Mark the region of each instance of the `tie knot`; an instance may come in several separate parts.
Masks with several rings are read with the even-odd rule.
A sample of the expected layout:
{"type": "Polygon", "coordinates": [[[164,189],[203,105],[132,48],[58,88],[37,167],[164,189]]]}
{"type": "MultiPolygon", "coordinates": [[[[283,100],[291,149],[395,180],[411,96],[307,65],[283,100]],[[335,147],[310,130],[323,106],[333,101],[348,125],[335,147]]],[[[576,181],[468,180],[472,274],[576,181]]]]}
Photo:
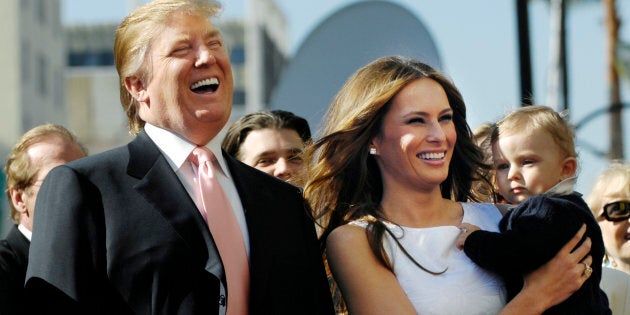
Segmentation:
{"type": "Polygon", "coordinates": [[[212,164],[215,159],[215,157],[213,153],[208,148],[204,147],[196,147],[192,152],[190,157],[192,162],[196,165],[198,166],[204,164],[205,162],[209,162],[212,166],[212,164]]]}

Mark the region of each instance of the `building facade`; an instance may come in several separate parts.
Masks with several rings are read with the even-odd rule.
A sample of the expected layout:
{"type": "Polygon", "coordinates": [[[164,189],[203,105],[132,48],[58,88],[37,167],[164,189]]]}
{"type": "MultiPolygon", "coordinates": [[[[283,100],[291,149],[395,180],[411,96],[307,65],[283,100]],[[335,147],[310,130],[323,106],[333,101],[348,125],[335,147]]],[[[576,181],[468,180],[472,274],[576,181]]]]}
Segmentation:
{"type": "MultiPolygon", "coordinates": [[[[0,61],[0,84],[3,88],[0,98],[0,125],[2,126],[0,134],[0,154],[3,166],[10,149],[21,134],[35,126],[47,122],[66,125],[65,86],[64,76],[65,60],[64,33],[61,21],[60,0],[5,0],[0,2],[0,41],[3,45],[0,61]]],[[[6,227],[11,223],[8,213],[8,200],[3,192],[1,200],[0,214],[2,225],[6,227]]]]}

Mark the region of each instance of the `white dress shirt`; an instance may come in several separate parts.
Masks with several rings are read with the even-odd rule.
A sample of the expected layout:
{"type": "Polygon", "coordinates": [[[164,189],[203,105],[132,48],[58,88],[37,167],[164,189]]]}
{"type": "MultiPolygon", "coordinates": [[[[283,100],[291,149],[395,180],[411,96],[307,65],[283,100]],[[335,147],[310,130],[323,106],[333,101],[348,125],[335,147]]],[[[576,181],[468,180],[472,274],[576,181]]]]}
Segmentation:
{"type": "Polygon", "coordinates": [[[28,228],[22,224],[19,224],[18,226],[18,230],[29,240],[30,243],[32,236],[32,231],[28,230],[28,228]]]}
{"type": "MultiPolygon", "coordinates": [[[[147,134],[156,144],[182,183],[191,198],[196,204],[198,209],[203,209],[202,201],[197,199],[195,180],[197,173],[197,169],[189,159],[189,157],[196,145],[186,140],[180,136],[168,130],[146,123],[144,128],[147,134]]],[[[240,227],[248,256],[250,252],[249,240],[247,227],[244,212],[241,201],[225,160],[223,157],[220,145],[220,139],[215,138],[205,146],[212,151],[216,158],[221,168],[220,172],[217,172],[218,179],[230,202],[240,227]]],[[[205,218],[205,213],[200,210],[200,211],[205,218]]]]}

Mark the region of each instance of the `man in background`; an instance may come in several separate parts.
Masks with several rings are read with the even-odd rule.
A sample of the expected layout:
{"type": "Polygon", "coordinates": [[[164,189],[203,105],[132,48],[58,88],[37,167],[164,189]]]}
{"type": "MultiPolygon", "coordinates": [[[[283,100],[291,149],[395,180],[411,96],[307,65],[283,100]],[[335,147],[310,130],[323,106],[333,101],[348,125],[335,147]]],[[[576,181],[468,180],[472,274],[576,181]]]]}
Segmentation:
{"type": "Polygon", "coordinates": [[[221,147],[228,153],[246,164],[298,186],[303,186],[306,165],[302,153],[306,144],[311,141],[311,132],[308,123],[305,119],[287,111],[279,110],[254,112],[244,116],[229,127],[221,147]]]}
{"type": "Polygon", "coordinates": [[[54,167],[86,156],[86,151],[77,141],[74,135],[61,125],[46,124],[35,127],[23,134],[13,148],[6,163],[5,168],[7,180],[7,194],[10,201],[11,211],[11,218],[15,223],[4,240],[0,240],[0,314],[6,315],[13,314],[26,314],[29,303],[24,293],[24,283],[29,253],[29,248],[33,227],[33,217],[36,199],[41,185],[46,175],[54,167]]]}

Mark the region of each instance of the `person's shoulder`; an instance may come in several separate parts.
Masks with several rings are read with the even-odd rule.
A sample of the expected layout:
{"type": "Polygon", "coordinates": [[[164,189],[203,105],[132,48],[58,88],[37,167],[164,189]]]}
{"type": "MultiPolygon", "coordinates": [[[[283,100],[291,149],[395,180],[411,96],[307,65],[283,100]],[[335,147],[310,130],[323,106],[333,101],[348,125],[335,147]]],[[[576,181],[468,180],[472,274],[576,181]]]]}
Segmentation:
{"type": "Polygon", "coordinates": [[[11,245],[7,239],[1,239],[0,242],[0,257],[4,257],[5,255],[9,253],[13,253],[13,250],[11,245]]]}
{"type": "Polygon", "coordinates": [[[559,203],[574,202],[579,199],[582,199],[580,194],[575,193],[565,194],[553,194],[543,193],[536,195],[532,196],[523,201],[521,204],[530,203],[559,203]]]}
{"type": "Polygon", "coordinates": [[[127,150],[126,150],[121,147],[93,155],[88,156],[54,167],[47,176],[51,178],[68,178],[68,176],[74,177],[78,174],[82,174],[82,176],[99,176],[104,174],[121,173],[125,172],[129,162],[127,150]]]}
{"type": "Polygon", "coordinates": [[[566,201],[583,208],[589,209],[590,213],[590,209],[584,198],[582,194],[578,192],[574,192],[563,197],[566,201]]]}
{"type": "Polygon", "coordinates": [[[577,206],[589,208],[581,197],[581,196],[574,194],[558,195],[540,194],[535,196],[528,198],[520,204],[519,203],[519,208],[527,208],[534,209],[537,211],[545,210],[546,211],[559,211],[565,209],[573,209],[577,206]]]}
{"type": "MultiPolygon", "coordinates": [[[[369,215],[354,220],[347,223],[346,225],[352,226],[359,227],[365,230],[370,223],[370,222],[376,220],[370,215],[369,215]]],[[[383,222],[383,224],[388,224],[387,222],[383,222]]]]}
{"type": "Polygon", "coordinates": [[[7,239],[2,239],[0,242],[0,278],[4,278],[4,275],[12,270],[15,271],[19,258],[15,248],[11,245],[7,239]]]}
{"type": "MultiPolygon", "coordinates": [[[[526,217],[531,218],[537,218],[536,220],[542,224],[558,225],[564,227],[575,226],[579,227],[582,223],[589,221],[595,222],[588,206],[579,195],[569,194],[560,195],[540,194],[528,198],[514,208],[513,217],[519,219],[526,217]]],[[[526,222],[535,222],[530,220],[526,222]]]]}
{"type": "Polygon", "coordinates": [[[120,163],[120,161],[125,161],[126,164],[127,159],[124,160],[120,157],[129,155],[129,151],[126,146],[121,146],[91,155],[69,162],[65,164],[75,169],[93,168],[97,164],[101,169],[106,167],[111,164],[116,163],[120,163]]]}
{"type": "Polygon", "coordinates": [[[327,238],[327,245],[336,244],[344,244],[344,246],[351,246],[360,242],[366,242],[367,238],[364,227],[359,226],[354,224],[346,224],[337,227],[332,231],[327,238]]]}
{"type": "Polygon", "coordinates": [[[13,247],[19,248],[24,250],[27,251],[30,243],[28,239],[26,237],[19,229],[17,225],[13,225],[6,235],[5,240],[7,244],[13,247]]]}
{"type": "Polygon", "coordinates": [[[600,287],[606,294],[608,298],[610,308],[613,312],[613,314],[628,314],[630,311],[630,300],[630,275],[622,271],[606,267],[602,267],[602,275],[600,283],[600,287]]]}

